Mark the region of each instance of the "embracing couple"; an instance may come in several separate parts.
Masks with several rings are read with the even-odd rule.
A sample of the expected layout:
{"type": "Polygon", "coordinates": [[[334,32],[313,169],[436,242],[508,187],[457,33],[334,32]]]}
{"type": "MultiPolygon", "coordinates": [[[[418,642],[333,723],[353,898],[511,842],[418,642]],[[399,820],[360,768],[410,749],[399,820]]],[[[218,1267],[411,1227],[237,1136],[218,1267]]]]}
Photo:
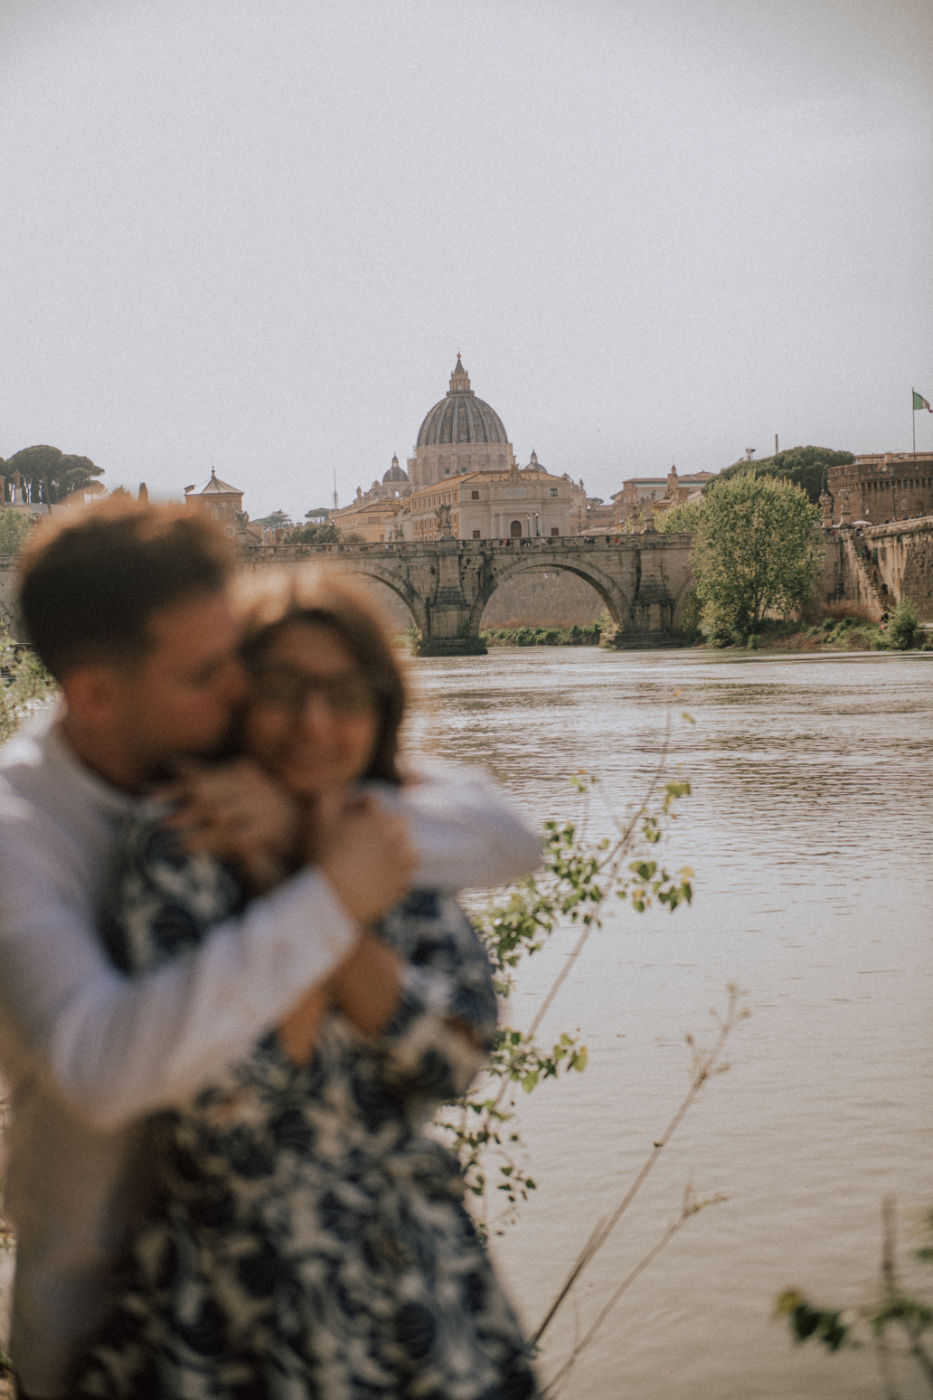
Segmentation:
{"type": "Polygon", "coordinates": [[[0,1058],[10,1100],[5,1207],[18,1235],[10,1352],[24,1398],[119,1397],[123,1400],[525,1400],[537,1393],[521,1335],[463,1205],[458,1164],[424,1129],[438,1105],[463,1093],[487,1056],[495,1029],[496,1001],[487,956],[453,896],[462,888],[502,883],[529,871],[540,857],[536,839],[484,779],[467,772],[408,768],[399,749],[407,695],[397,652],[367,597],[349,578],[304,567],[235,584],[233,547],[214,522],[190,510],[109,502],[40,527],[21,561],[20,610],[30,640],[62,689],[58,710],[35,717],[0,755],[0,1058]]]}

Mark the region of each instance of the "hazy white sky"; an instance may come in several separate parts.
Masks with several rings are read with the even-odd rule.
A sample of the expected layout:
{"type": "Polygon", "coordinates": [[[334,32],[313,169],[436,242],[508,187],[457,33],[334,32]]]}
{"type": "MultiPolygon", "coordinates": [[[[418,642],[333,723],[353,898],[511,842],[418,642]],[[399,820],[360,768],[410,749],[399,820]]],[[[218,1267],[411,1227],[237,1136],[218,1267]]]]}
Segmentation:
{"type": "MultiPolygon", "coordinates": [[[[280,506],[296,517],[332,499],[334,472],[342,504],[412,450],[422,416],[445,392],[458,349],[477,393],[500,413],[522,464],[534,448],[546,469],[584,479],[590,493],[608,496],[626,476],[721,468],[744,453],[808,443],[864,451],[911,449],[911,386],[933,400],[933,4],[924,0],[371,0],[1,0],[0,22],[0,457],[40,441],[92,457],[116,483],[170,497],[216,473],[241,488],[254,519],[280,506]]],[[[933,448],[933,415],[917,414],[917,447],[933,448]]]]}

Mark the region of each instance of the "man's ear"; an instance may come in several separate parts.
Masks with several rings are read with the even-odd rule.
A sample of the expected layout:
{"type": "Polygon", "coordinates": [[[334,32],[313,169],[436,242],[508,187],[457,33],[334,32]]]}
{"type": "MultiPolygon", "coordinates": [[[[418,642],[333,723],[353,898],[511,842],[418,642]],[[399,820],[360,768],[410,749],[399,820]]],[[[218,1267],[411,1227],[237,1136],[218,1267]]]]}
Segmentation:
{"type": "Polygon", "coordinates": [[[113,716],[121,683],[121,675],[115,668],[98,663],[88,663],[72,669],[61,681],[61,687],[69,712],[83,723],[95,725],[108,722],[113,716]]]}

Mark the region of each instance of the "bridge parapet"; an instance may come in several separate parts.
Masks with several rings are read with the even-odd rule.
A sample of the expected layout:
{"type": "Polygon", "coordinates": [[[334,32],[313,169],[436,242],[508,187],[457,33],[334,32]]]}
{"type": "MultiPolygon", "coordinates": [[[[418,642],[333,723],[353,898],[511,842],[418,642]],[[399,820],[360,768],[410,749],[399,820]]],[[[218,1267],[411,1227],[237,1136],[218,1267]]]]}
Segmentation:
{"type": "Polygon", "coordinates": [[[405,602],[419,634],[419,650],[424,654],[465,654],[485,651],[479,632],[484,609],[498,586],[518,574],[534,570],[566,570],[585,580],[599,594],[615,627],[608,644],[623,646],[670,643],[679,640],[682,606],[689,579],[689,535],[645,535],[546,537],[500,540],[439,540],[427,542],[399,541],[353,545],[252,547],[244,551],[244,567],[297,563],[312,558],[325,559],[339,567],[377,579],[405,602]]]}

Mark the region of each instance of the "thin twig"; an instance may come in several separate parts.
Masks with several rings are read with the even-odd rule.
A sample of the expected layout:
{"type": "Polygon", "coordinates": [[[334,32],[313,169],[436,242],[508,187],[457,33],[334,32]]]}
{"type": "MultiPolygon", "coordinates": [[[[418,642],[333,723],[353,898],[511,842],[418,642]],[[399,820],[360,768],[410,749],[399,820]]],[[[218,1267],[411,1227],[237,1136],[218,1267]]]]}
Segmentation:
{"type": "MultiPolygon", "coordinates": [[[[654,1142],[650,1153],[617,1207],[606,1223],[595,1231],[584,1253],[586,1257],[578,1260],[559,1292],[556,1300],[534,1334],[531,1345],[536,1347],[572,1286],[605,1243],[619,1221],[628,1209],[703,1087],[715,1070],[729,1036],[737,1023],[747,1013],[739,1006],[741,994],[735,985],[728,987],[729,1000],[725,1017],[719,1019],[719,1033],[710,1052],[695,1059],[693,1076],[688,1090],[661,1136],[654,1142]]],[[[636,1277],[646,1261],[652,1259],[668,1237],[667,1234],[628,1278],[636,1277]]],[[[573,1351],[574,1359],[593,1334],[592,1328],[573,1351]]],[[[677,1227],[687,1216],[683,1213],[677,1227]]]]}
{"type": "MultiPolygon", "coordinates": [[[[893,1294],[895,1273],[893,1227],[890,1208],[893,1200],[888,1196],[882,1203],[882,1234],[881,1281],[882,1295],[890,1298],[893,1294]]],[[[874,1340],[881,1380],[886,1392],[885,1400],[900,1400],[896,1384],[889,1342],[883,1326],[874,1333],[874,1340]]]]}
{"type": "Polygon", "coordinates": [[[591,1342],[611,1311],[627,1290],[673,1238],[696,1210],[685,1197],[685,1205],[677,1219],[672,1222],[662,1236],[634,1267],[609,1298],[586,1333],[574,1347],[557,1372],[545,1386],[542,1395],[542,1400],[546,1400],[558,1394],[557,1388],[566,1378],[581,1353],[591,1342]]]}

